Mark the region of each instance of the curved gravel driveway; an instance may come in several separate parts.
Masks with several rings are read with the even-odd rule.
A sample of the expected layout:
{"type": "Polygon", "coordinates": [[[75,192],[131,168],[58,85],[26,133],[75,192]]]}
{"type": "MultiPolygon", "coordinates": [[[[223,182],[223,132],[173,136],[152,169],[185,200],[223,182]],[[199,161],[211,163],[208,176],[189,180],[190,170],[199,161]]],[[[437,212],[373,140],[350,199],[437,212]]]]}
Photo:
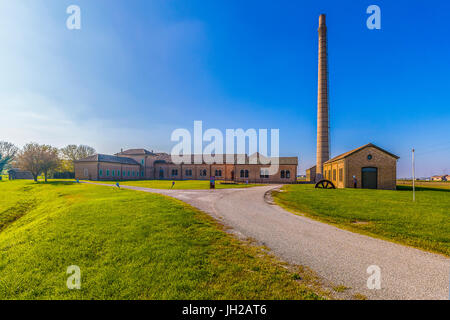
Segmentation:
{"type": "Polygon", "coordinates": [[[164,194],[186,202],[206,212],[244,236],[252,238],[271,249],[275,255],[288,262],[309,267],[327,281],[350,288],[349,292],[362,294],[371,299],[449,299],[449,284],[450,260],[443,256],[350,232],[308,218],[295,215],[277,206],[268,203],[263,199],[266,192],[280,186],[269,186],[240,189],[198,190],[164,190],[127,186],[121,188],[164,194]],[[368,290],[367,285],[368,275],[367,268],[373,265],[379,266],[381,270],[381,290],[368,290]]]}

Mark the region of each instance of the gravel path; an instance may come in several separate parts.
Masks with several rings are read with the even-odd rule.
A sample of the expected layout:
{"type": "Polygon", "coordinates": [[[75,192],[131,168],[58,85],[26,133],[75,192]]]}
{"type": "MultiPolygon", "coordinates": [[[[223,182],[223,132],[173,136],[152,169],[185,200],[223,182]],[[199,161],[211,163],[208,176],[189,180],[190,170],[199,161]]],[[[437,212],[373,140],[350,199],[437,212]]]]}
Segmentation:
{"type": "Polygon", "coordinates": [[[349,292],[362,294],[370,299],[449,299],[449,284],[450,260],[443,256],[350,232],[307,218],[295,215],[275,205],[271,205],[264,200],[264,193],[278,186],[269,186],[240,189],[198,190],[164,190],[125,186],[121,186],[124,188],[167,195],[188,203],[206,212],[244,236],[252,238],[271,249],[275,255],[288,262],[309,267],[325,280],[334,284],[348,287],[349,292]],[[368,290],[367,285],[368,275],[367,268],[373,265],[379,266],[381,270],[381,289],[368,290]]]}

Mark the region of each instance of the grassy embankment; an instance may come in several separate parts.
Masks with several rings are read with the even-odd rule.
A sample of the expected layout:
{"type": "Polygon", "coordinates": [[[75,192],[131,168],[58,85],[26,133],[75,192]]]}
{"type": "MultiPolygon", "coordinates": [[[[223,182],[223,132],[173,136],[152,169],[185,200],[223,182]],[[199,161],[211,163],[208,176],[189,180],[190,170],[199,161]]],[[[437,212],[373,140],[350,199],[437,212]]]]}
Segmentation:
{"type": "Polygon", "coordinates": [[[412,202],[412,187],[399,185],[397,191],[350,189],[340,189],[334,190],[314,189],[314,185],[291,185],[285,186],[283,192],[275,193],[274,198],[279,205],[293,212],[300,214],[353,231],[432,251],[450,256],[450,188],[436,184],[426,184],[426,186],[419,185],[416,189],[416,202],[412,202]]]}
{"type": "Polygon", "coordinates": [[[300,269],[288,270],[286,266],[265,253],[262,249],[239,241],[223,231],[222,227],[205,214],[182,202],[160,195],[61,181],[44,184],[27,181],[2,181],[0,185],[0,299],[314,299],[321,298],[314,292],[322,292],[317,288],[311,289],[316,282],[300,269]],[[81,270],[81,290],[69,290],[66,285],[67,267],[77,265],[81,270]]]}

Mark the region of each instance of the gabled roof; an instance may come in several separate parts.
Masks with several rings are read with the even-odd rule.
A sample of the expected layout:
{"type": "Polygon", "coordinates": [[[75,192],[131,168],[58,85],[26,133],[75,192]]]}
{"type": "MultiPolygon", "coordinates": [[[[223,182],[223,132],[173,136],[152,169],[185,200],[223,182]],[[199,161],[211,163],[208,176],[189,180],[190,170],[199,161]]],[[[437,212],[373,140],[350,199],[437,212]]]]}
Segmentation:
{"type": "Polygon", "coordinates": [[[371,147],[375,148],[395,158],[395,159],[399,159],[399,157],[375,145],[371,143],[370,143],[368,144],[367,144],[358,148],[354,149],[350,151],[337,156],[325,162],[325,163],[329,163],[346,158],[351,155],[360,151],[366,148],[371,147]]]}
{"type": "Polygon", "coordinates": [[[117,155],[154,155],[154,153],[142,148],[138,149],[129,149],[116,154],[117,155]]]}
{"type": "Polygon", "coordinates": [[[74,161],[77,162],[103,162],[118,163],[122,164],[139,165],[139,164],[136,160],[129,158],[125,157],[121,157],[109,155],[101,154],[95,154],[97,155],[90,156],[86,158],[80,160],[74,161]]]}

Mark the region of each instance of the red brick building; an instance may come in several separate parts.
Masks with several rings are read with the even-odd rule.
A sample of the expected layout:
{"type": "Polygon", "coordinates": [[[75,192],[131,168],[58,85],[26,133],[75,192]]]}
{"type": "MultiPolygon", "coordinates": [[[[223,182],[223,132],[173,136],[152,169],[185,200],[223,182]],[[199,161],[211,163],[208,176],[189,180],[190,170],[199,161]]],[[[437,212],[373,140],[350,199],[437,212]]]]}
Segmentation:
{"type": "Polygon", "coordinates": [[[177,164],[173,163],[169,154],[165,153],[156,153],[143,149],[132,149],[119,152],[115,156],[99,154],[75,162],[75,179],[86,180],[111,181],[130,180],[209,180],[212,176],[219,180],[256,183],[296,183],[298,157],[279,157],[279,167],[276,173],[270,174],[268,165],[263,164],[263,158],[256,154],[251,156],[243,155],[231,155],[232,162],[228,161],[226,155],[216,155],[214,163],[194,163],[195,156],[193,155],[188,163],[177,164]]]}

